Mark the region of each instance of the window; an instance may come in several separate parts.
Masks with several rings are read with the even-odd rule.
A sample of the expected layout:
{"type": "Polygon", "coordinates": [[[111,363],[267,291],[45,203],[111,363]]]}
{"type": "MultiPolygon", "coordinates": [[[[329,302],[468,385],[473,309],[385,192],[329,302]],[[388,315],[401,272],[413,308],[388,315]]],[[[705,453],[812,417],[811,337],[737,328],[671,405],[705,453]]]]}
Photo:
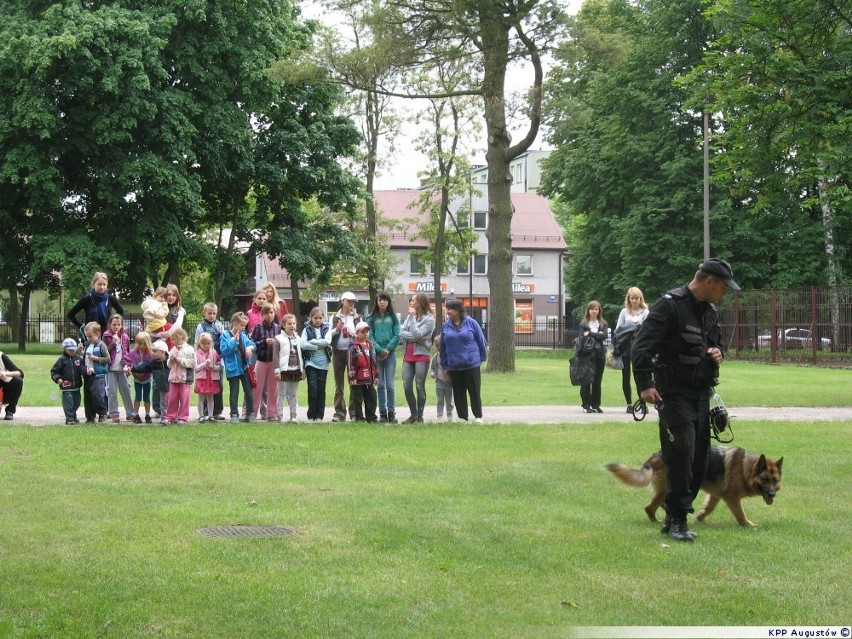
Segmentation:
{"type": "Polygon", "coordinates": [[[466,275],[470,273],[469,265],[469,260],[458,261],[456,273],[460,275],[466,275]]]}
{"type": "Polygon", "coordinates": [[[532,255],[515,255],[515,271],[517,276],[533,276],[533,262],[532,255]]]}
{"type": "Polygon", "coordinates": [[[469,210],[460,210],[456,213],[457,221],[459,228],[464,228],[470,226],[470,217],[469,210]]]}
{"type": "Polygon", "coordinates": [[[474,255],[473,262],[474,274],[479,275],[483,275],[487,274],[487,255],[474,255]]]}
{"type": "Polygon", "coordinates": [[[431,274],[432,270],[430,266],[425,264],[412,252],[410,255],[410,273],[419,275],[424,274],[431,274]]]}
{"type": "Polygon", "coordinates": [[[474,229],[481,230],[487,229],[487,211],[474,211],[474,229]]]}

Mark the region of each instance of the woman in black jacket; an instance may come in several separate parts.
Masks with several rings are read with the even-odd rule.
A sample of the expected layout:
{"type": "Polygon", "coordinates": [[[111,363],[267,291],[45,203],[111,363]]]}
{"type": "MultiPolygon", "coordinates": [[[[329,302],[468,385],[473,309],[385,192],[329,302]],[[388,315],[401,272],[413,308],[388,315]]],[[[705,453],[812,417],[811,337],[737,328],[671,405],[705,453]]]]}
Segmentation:
{"type": "Polygon", "coordinates": [[[602,309],[599,301],[590,301],[588,305],[583,319],[581,323],[581,336],[593,340],[594,346],[591,356],[595,366],[595,374],[592,383],[584,384],[580,387],[582,407],[586,413],[602,413],[601,405],[601,384],[606,362],[606,351],[605,342],[607,335],[607,324],[602,315],[602,309]]]}
{"type": "MultiPolygon", "coordinates": [[[[67,318],[80,330],[87,322],[98,322],[101,327],[101,334],[105,333],[109,327],[108,322],[111,313],[110,308],[114,309],[114,312],[120,315],[124,315],[124,310],[114,294],[108,291],[108,279],[106,273],[96,272],[93,276],[89,293],[81,298],[67,313],[67,318]],[[85,311],[82,322],[77,317],[80,311],[85,311]]],[[[85,337],[80,337],[78,341],[85,342],[85,337]]]]}

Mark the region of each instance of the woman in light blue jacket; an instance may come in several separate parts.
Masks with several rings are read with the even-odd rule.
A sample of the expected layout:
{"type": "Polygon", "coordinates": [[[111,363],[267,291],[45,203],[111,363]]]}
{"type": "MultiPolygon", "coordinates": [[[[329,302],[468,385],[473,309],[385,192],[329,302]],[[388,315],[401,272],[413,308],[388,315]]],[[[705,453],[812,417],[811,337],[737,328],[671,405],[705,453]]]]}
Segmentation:
{"type": "Polygon", "coordinates": [[[446,303],[447,319],[442,328],[439,354],[441,366],[449,372],[458,419],[468,421],[468,394],[470,398],[470,406],[476,424],[482,424],[481,379],[480,365],[487,360],[487,343],[481,328],[477,322],[466,315],[464,306],[458,299],[448,299],[446,303]]]}
{"type": "Polygon", "coordinates": [[[403,355],[402,378],[405,395],[412,415],[402,423],[422,423],[426,397],[425,381],[429,370],[432,335],[435,328],[435,320],[428,297],[423,293],[418,293],[410,299],[409,313],[400,330],[399,337],[403,344],[403,355]],[[416,397],[413,387],[416,382],[416,397]]]}

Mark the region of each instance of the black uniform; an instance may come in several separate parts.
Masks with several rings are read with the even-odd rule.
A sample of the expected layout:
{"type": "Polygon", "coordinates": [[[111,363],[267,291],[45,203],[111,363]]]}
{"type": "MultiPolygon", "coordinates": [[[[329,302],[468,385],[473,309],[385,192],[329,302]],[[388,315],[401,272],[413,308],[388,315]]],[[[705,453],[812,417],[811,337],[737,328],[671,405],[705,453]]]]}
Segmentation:
{"type": "Polygon", "coordinates": [[[635,381],[640,392],[655,386],[663,400],[660,416],[659,433],[668,486],[665,505],[668,517],[685,520],[686,514],[694,512],[693,503],[705,475],[710,448],[709,403],[713,388],[718,382],[718,365],[706,354],[709,347],[721,349],[721,331],[715,306],[711,303],[698,301],[685,284],[668,292],[652,307],[633,344],[632,359],[635,381]]]}

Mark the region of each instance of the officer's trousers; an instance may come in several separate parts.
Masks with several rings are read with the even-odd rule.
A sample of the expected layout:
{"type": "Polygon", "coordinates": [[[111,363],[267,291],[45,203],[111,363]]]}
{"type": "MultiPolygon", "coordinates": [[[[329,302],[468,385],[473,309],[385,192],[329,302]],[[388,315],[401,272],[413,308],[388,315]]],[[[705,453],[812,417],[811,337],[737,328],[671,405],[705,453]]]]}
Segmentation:
{"type": "Polygon", "coordinates": [[[663,402],[659,426],[661,447],[668,487],[665,499],[665,508],[668,515],[676,519],[685,518],[687,514],[694,512],[693,502],[702,484],[708,465],[710,446],[709,406],[710,390],[705,389],[686,396],[673,391],[662,394],[663,402]]]}

